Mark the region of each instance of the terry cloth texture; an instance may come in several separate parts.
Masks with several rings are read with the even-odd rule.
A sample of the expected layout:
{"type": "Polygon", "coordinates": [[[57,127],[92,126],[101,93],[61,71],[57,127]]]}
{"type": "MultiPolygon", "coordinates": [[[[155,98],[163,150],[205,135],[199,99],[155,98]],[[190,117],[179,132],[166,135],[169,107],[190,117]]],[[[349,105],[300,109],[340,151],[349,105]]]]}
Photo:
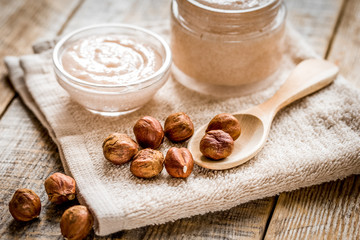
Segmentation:
{"type": "MultiPolygon", "coordinates": [[[[95,231],[99,235],[107,235],[121,230],[135,228],[151,224],[158,224],[182,218],[214,211],[225,210],[245,202],[275,195],[279,193],[342,178],[352,174],[360,174],[360,93],[340,76],[328,87],[320,91],[294,103],[280,112],[275,118],[267,141],[262,151],[255,157],[243,165],[229,170],[215,171],[195,166],[192,174],[186,179],[176,179],[169,176],[164,169],[158,177],[146,180],[134,177],[130,172],[128,163],[120,166],[114,165],[104,159],[102,151],[102,141],[112,132],[126,133],[134,138],[132,127],[137,120],[146,115],[154,116],[162,123],[169,114],[180,111],[186,112],[192,119],[196,128],[207,123],[216,114],[226,112],[237,112],[263,102],[274,94],[296,64],[305,59],[317,56],[292,28],[288,26],[286,40],[286,52],[276,82],[270,87],[258,93],[242,97],[223,99],[217,99],[190,91],[171,78],[147,105],[135,112],[124,116],[109,118],[92,114],[71,100],[67,92],[60,87],[55,78],[51,60],[51,42],[39,43],[33,48],[40,53],[19,57],[9,57],[5,59],[13,85],[25,103],[35,114],[47,129],[59,148],[66,173],[72,175],[77,181],[79,202],[89,207],[96,219],[95,231]]],[[[169,32],[167,26],[159,24],[148,27],[168,38],[169,32]]],[[[168,148],[175,145],[165,139],[160,149],[165,155],[168,148]]]]}

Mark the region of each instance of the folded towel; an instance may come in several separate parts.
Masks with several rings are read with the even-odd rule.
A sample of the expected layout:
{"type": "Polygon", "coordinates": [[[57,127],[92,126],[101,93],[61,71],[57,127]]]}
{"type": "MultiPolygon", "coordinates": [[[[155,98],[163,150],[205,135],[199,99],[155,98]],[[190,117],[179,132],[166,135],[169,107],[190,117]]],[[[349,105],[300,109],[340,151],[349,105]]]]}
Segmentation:
{"type": "MultiPolygon", "coordinates": [[[[36,44],[34,49],[41,53],[20,57],[9,57],[5,59],[11,81],[24,102],[34,113],[47,129],[59,148],[65,172],[73,176],[77,182],[79,202],[89,207],[96,219],[95,230],[98,235],[105,235],[125,229],[130,229],[152,224],[158,224],[177,219],[214,211],[225,210],[247,201],[272,196],[284,191],[291,191],[299,188],[342,178],[352,174],[360,174],[360,93],[340,76],[328,87],[292,104],[280,112],[274,120],[268,139],[262,151],[247,163],[232,169],[221,171],[214,171],[195,166],[192,174],[186,179],[177,179],[170,177],[164,169],[160,175],[152,179],[139,179],[130,174],[129,163],[120,166],[114,165],[103,158],[102,143],[106,136],[113,132],[123,132],[134,138],[132,130],[134,123],[143,116],[150,115],[163,122],[169,114],[180,111],[186,112],[192,119],[196,128],[207,123],[216,114],[224,112],[237,112],[262,102],[271,97],[287,77],[296,64],[305,59],[317,56],[292,28],[288,27],[286,37],[286,50],[280,70],[275,76],[277,80],[272,86],[258,93],[237,98],[217,99],[197,93],[187,89],[171,78],[148,104],[136,112],[123,116],[109,118],[92,114],[71,100],[67,92],[62,89],[56,81],[51,62],[51,41],[36,44]]],[[[164,23],[148,27],[167,37],[169,30],[164,23]]],[[[173,145],[166,138],[160,150],[165,154],[168,148],[173,145]]],[[[182,147],[187,144],[175,144],[182,147]]]]}

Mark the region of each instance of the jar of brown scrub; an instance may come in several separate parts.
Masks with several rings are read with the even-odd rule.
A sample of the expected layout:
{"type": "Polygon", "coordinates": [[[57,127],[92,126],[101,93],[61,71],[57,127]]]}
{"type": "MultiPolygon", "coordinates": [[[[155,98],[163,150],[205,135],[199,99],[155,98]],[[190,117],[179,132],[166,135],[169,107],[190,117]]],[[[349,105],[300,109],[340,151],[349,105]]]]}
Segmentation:
{"type": "Polygon", "coordinates": [[[246,95],[264,89],[270,85],[274,80],[273,76],[279,68],[284,48],[284,40],[286,9],[282,0],[172,0],[171,41],[171,46],[173,54],[173,76],[181,83],[187,87],[202,93],[223,97],[246,95]]]}

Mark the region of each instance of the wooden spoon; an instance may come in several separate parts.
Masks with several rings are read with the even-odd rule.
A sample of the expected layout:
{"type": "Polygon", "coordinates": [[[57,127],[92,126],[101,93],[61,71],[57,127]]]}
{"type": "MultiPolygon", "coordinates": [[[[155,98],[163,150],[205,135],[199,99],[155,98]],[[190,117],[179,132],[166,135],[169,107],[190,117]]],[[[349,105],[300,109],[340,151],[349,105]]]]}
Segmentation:
{"type": "Polygon", "coordinates": [[[211,160],[202,155],[199,149],[200,140],[204,136],[207,125],[202,126],[195,133],[188,144],[188,148],[192,153],[195,163],[202,167],[217,170],[229,169],[244,163],[256,155],[261,150],[265,143],[274,117],[279,110],[291,103],[324,87],[330,84],[336,77],[339,71],[338,67],[332,63],[324,60],[314,59],[304,61],[297,65],[286,81],[272,98],[261,104],[241,112],[233,114],[240,122],[242,132],[239,138],[235,141],[234,150],[230,156],[221,160],[211,160]]]}

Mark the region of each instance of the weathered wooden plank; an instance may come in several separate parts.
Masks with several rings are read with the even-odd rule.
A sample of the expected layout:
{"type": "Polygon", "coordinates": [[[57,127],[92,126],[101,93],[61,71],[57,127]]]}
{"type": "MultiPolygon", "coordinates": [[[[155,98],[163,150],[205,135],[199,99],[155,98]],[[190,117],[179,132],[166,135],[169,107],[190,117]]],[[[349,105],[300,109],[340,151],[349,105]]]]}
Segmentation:
{"type": "MultiPolygon", "coordinates": [[[[360,239],[360,227],[359,223],[360,209],[360,176],[353,176],[344,180],[328,183],[322,185],[311,187],[288,193],[281,194],[277,204],[266,235],[266,239],[360,239]]],[[[346,2],[345,9],[340,19],[338,28],[335,32],[334,40],[329,51],[329,59],[339,64],[341,72],[350,81],[360,87],[359,69],[360,61],[359,41],[360,37],[360,2],[356,0],[351,0],[346,2]]]]}
{"type": "Polygon", "coordinates": [[[1,134],[0,141],[0,183],[0,204],[1,208],[0,215],[1,222],[0,227],[0,239],[24,239],[26,237],[33,239],[54,239],[59,238],[59,229],[58,222],[65,207],[56,208],[48,203],[46,194],[43,185],[44,179],[53,172],[58,171],[63,171],[56,147],[45,130],[32,114],[23,106],[19,99],[15,99],[8,110],[0,121],[0,130],[1,134]],[[43,206],[40,218],[29,223],[21,223],[14,220],[8,211],[8,204],[14,192],[17,188],[29,188],[35,191],[41,199],[43,206]]]}
{"type": "MultiPolygon", "coordinates": [[[[154,240],[161,239],[262,239],[270,212],[271,212],[275,203],[275,198],[268,198],[259,200],[240,205],[227,211],[213,213],[180,220],[174,222],[161,225],[148,227],[143,239],[150,239],[154,240]]],[[[127,236],[128,232],[124,234],[127,236]]]]}
{"type": "Polygon", "coordinates": [[[303,1],[295,0],[284,0],[288,8],[288,18],[298,31],[306,38],[308,42],[320,55],[324,56],[328,48],[329,43],[334,31],[336,23],[341,11],[340,10],[344,0],[334,0],[330,1],[326,0],[301,0],[303,1]]]}
{"type": "MultiPolygon", "coordinates": [[[[260,239],[264,233],[267,221],[274,203],[274,197],[241,205],[230,210],[186,219],[182,219],[174,222],[156,226],[152,226],[118,233],[111,236],[98,239],[112,239],[116,238],[127,239],[186,239],[190,238],[205,239],[236,239],[240,238],[255,239],[260,239]]],[[[156,0],[148,1],[144,0],[122,1],[109,0],[105,1],[87,0],[75,14],[64,29],[64,33],[76,28],[95,23],[106,22],[134,22],[156,20],[160,20],[169,16],[169,0],[156,0]]],[[[46,217],[42,218],[37,222],[13,227],[12,222],[4,228],[12,229],[5,233],[4,238],[21,237],[58,238],[60,239],[58,222],[63,209],[57,212],[55,207],[45,206],[43,210],[50,207],[49,214],[46,209],[46,217]],[[37,235],[33,233],[42,233],[37,235]]],[[[37,175],[31,175],[33,168],[28,166],[30,177],[9,187],[13,191],[24,184],[40,193],[42,200],[46,198],[44,189],[41,189],[43,179],[48,175],[50,170],[59,170],[61,163],[57,160],[58,165],[45,167],[41,170],[35,164],[37,175]]],[[[34,148],[29,142],[16,137],[20,132],[13,131],[4,142],[13,142],[15,145],[7,146],[5,152],[0,154],[10,156],[19,150],[14,146],[19,146],[27,153],[32,152],[34,148]]],[[[19,124],[27,117],[18,113],[25,110],[16,100],[10,107],[4,118],[6,118],[6,124],[14,123],[19,124]],[[19,120],[8,120],[12,118],[19,120]]],[[[299,16],[307,17],[307,11],[313,8],[308,4],[297,4],[295,0],[289,0],[290,15],[299,11],[299,16]]],[[[321,12],[310,17],[329,32],[334,25],[320,19],[324,16],[321,12]]],[[[29,125],[29,127],[21,130],[33,135],[43,134],[44,130],[29,125]]],[[[330,12],[334,14],[330,23],[334,23],[339,10],[336,4],[329,4],[333,7],[330,12]]],[[[24,154],[17,158],[27,164],[28,155],[24,154]]],[[[5,180],[16,178],[16,174],[10,171],[5,180]]],[[[42,142],[44,148],[54,147],[53,143],[42,142]]],[[[44,152],[41,156],[45,158],[54,153],[44,152]]],[[[295,27],[299,29],[305,23],[295,23],[295,27]]],[[[306,29],[312,28],[309,21],[306,29]]],[[[327,49],[319,47],[321,53],[327,49]]],[[[310,41],[313,35],[308,34],[310,41]]],[[[321,38],[321,34],[315,35],[321,38]]],[[[12,125],[13,129],[18,125],[12,125]]],[[[40,151],[35,148],[35,152],[40,151]]],[[[328,2],[336,2],[333,0],[328,2]]],[[[53,161],[57,159],[48,160],[53,161]]]]}
{"type": "Polygon", "coordinates": [[[14,92],[9,83],[5,77],[5,68],[2,60],[7,55],[17,55],[31,53],[31,46],[34,41],[40,37],[48,37],[55,36],[70,13],[76,7],[80,0],[73,1],[71,0],[58,1],[44,0],[40,1],[36,0],[20,0],[14,1],[4,0],[0,0],[0,37],[0,93],[0,117],[9,103],[14,96],[14,92]]]}
{"type": "Polygon", "coordinates": [[[289,193],[281,194],[279,198],[272,218],[265,239],[360,239],[360,229],[359,225],[360,217],[360,176],[353,176],[341,181],[337,181],[303,189],[289,193]]]}
{"type": "Polygon", "coordinates": [[[348,0],[346,5],[344,9],[344,14],[340,22],[339,28],[335,37],[333,43],[329,52],[329,60],[336,62],[340,66],[341,72],[347,79],[360,88],[360,13],[360,1],[356,0],[348,0]]]}
{"type": "Polygon", "coordinates": [[[134,24],[134,23],[154,21],[167,19],[170,15],[170,0],[150,0],[146,1],[142,0],[117,1],[111,0],[103,0],[100,5],[98,0],[86,0],[70,21],[64,30],[65,34],[75,29],[93,24],[110,23],[123,23],[134,24]]]}

